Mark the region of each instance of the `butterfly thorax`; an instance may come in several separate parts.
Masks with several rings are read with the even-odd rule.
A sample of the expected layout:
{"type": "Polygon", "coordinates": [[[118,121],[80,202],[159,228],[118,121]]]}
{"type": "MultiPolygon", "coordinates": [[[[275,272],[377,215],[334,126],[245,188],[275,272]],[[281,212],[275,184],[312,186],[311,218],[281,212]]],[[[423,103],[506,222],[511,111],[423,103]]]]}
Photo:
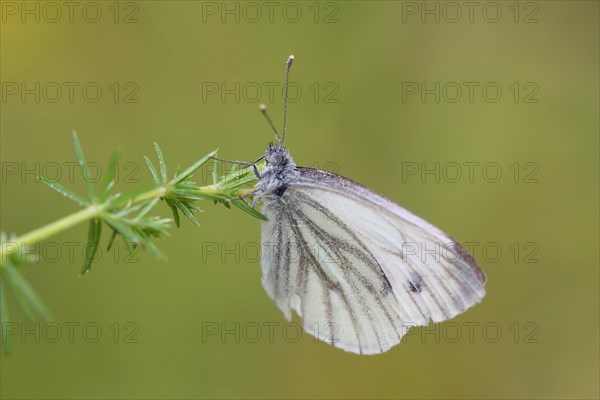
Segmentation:
{"type": "Polygon", "coordinates": [[[296,168],[296,165],[289,154],[289,151],[280,144],[269,144],[265,154],[265,158],[266,164],[265,168],[262,172],[257,187],[260,192],[260,196],[269,198],[268,205],[283,204],[282,197],[289,186],[294,184],[299,178],[299,174],[296,168]]]}

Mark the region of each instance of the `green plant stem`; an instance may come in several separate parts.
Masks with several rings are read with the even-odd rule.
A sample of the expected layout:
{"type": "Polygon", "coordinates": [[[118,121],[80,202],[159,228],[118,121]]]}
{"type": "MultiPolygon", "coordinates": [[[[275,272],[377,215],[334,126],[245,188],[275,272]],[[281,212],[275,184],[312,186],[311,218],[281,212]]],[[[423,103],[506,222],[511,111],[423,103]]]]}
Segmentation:
{"type": "MultiPolygon", "coordinates": [[[[14,242],[21,246],[28,246],[36,243],[68,229],[80,223],[95,217],[102,211],[101,207],[95,206],[90,206],[86,208],[39,228],[16,238],[14,242]]],[[[4,247],[1,252],[4,252],[4,247]]]]}
{"type": "MultiPolygon", "coordinates": [[[[144,201],[149,200],[156,198],[164,197],[168,193],[168,188],[163,186],[158,187],[136,195],[132,200],[131,198],[131,203],[134,204],[144,201]]],[[[130,201],[126,200],[122,202],[130,201]]]]}
{"type": "MultiPolygon", "coordinates": [[[[100,216],[104,211],[105,204],[92,205],[58,220],[20,236],[10,243],[4,243],[0,249],[0,269],[6,264],[5,259],[11,254],[6,254],[9,244],[15,244],[20,247],[30,246],[66,230],[78,224],[100,216]]],[[[164,197],[168,191],[168,187],[162,186],[149,190],[138,195],[129,201],[133,204],[156,198],[164,197]]],[[[219,185],[209,185],[198,188],[203,191],[209,194],[217,194],[221,193],[219,185]]],[[[245,190],[239,191],[243,194],[245,190]]]]}

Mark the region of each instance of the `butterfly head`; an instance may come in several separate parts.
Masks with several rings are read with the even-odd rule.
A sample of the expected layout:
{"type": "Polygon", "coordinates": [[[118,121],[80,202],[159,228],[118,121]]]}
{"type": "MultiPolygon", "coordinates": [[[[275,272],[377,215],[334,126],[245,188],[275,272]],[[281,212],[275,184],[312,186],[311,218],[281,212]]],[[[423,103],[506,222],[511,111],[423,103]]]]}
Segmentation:
{"type": "Polygon", "coordinates": [[[266,150],[265,155],[265,160],[268,165],[277,166],[281,166],[287,164],[291,159],[289,152],[284,146],[282,142],[275,144],[270,142],[266,150]]]}
{"type": "Polygon", "coordinates": [[[299,176],[295,163],[289,154],[289,150],[284,147],[282,143],[274,144],[270,143],[265,153],[266,166],[262,173],[259,183],[259,188],[263,194],[271,195],[277,198],[281,198],[289,186],[297,181],[299,176]]]}

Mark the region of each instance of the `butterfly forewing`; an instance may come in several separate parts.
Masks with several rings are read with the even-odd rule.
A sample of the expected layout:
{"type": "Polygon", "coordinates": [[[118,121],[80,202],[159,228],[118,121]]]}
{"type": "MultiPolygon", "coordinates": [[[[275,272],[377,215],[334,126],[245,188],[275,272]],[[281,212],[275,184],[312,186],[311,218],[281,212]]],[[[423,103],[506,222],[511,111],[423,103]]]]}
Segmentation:
{"type": "Polygon", "coordinates": [[[262,225],[263,263],[263,287],[290,321],[292,309],[301,316],[304,330],[335,346],[351,352],[369,354],[384,352],[399,342],[409,327],[428,324],[430,320],[437,322],[452,318],[480,301],[484,295],[485,276],[470,254],[451,238],[435,227],[389,200],[350,180],[324,171],[308,168],[298,168],[301,177],[283,194],[281,205],[262,208],[268,219],[262,225]]]}

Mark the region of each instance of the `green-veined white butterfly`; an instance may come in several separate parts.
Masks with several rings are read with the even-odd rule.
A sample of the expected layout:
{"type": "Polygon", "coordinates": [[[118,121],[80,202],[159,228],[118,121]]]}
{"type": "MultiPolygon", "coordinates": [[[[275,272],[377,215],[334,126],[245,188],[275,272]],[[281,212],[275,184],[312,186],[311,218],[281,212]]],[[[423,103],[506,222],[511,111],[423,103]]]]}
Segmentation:
{"type": "Polygon", "coordinates": [[[278,144],[269,144],[265,154],[265,169],[260,172],[254,168],[259,180],[254,195],[255,204],[260,200],[262,213],[269,219],[262,222],[262,247],[272,249],[261,253],[262,281],[265,290],[289,320],[293,309],[302,319],[303,329],[324,341],[347,351],[364,354],[382,353],[399,343],[408,328],[451,319],[482,300],[485,294],[485,274],[465,248],[442,231],[388,199],[349,179],[322,170],[297,166],[284,146],[289,72],[294,57],[290,56],[287,61],[284,112],[284,129],[281,138],[265,112],[278,140],[278,144]],[[421,252],[408,251],[408,246],[422,246],[421,252]],[[427,249],[436,253],[424,258],[427,249]]]}

